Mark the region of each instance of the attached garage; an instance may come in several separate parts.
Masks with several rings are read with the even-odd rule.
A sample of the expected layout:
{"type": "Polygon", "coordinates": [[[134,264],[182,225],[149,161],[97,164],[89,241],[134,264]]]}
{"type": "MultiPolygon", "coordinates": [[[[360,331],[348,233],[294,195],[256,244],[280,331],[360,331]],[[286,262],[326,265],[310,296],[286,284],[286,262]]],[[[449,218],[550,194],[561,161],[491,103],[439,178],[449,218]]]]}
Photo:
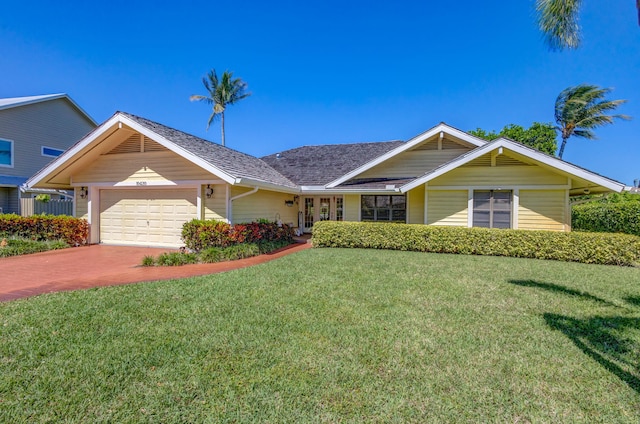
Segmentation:
{"type": "Polygon", "coordinates": [[[197,192],[196,188],[186,189],[108,189],[100,190],[100,242],[105,243],[118,244],[173,247],[182,245],[181,236],[182,225],[186,222],[197,217],[197,192]]]}

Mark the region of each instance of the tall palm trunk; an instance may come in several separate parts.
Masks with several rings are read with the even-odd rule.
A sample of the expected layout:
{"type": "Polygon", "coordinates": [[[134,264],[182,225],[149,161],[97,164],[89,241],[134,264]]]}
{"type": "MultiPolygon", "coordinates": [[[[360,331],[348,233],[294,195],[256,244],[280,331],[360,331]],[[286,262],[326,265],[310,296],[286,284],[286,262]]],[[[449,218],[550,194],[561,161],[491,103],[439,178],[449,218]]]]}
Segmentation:
{"type": "Polygon", "coordinates": [[[564,137],[563,135],[562,140],[562,141],[558,154],[558,156],[561,160],[563,155],[563,154],[568,137],[564,137]]]}
{"type": "Polygon", "coordinates": [[[224,146],[225,146],[225,125],[224,110],[221,114],[221,145],[224,146]]]}

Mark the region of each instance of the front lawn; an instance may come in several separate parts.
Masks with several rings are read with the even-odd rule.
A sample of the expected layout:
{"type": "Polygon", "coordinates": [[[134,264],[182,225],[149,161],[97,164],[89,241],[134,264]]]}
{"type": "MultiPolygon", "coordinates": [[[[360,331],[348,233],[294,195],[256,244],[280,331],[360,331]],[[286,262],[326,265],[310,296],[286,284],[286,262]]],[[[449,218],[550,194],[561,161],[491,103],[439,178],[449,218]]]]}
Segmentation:
{"type": "Polygon", "coordinates": [[[254,267],[206,277],[53,294],[0,304],[0,422],[491,422],[638,422],[640,418],[640,269],[523,259],[355,249],[311,249],[254,267]]]}

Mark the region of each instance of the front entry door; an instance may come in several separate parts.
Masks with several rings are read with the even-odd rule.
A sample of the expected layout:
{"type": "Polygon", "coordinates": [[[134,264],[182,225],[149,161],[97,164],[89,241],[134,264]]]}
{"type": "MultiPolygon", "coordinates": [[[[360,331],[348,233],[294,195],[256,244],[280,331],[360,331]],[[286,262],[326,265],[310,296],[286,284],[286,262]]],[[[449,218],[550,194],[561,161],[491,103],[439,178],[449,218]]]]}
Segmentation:
{"type": "Polygon", "coordinates": [[[305,197],[303,204],[303,232],[311,232],[314,223],[318,221],[331,220],[342,220],[342,197],[316,197],[305,197]],[[338,213],[334,212],[337,207],[338,213]]]}

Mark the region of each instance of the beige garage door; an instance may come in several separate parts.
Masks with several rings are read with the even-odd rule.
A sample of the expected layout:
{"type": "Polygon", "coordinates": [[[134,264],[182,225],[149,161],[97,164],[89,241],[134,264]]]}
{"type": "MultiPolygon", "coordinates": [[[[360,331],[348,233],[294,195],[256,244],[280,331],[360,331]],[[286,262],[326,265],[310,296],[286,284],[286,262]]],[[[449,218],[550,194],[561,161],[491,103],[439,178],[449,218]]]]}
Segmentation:
{"type": "Polygon", "coordinates": [[[100,240],[104,243],[176,247],[184,244],[180,238],[183,223],[197,217],[196,189],[133,189],[129,190],[100,190],[100,240]]]}

